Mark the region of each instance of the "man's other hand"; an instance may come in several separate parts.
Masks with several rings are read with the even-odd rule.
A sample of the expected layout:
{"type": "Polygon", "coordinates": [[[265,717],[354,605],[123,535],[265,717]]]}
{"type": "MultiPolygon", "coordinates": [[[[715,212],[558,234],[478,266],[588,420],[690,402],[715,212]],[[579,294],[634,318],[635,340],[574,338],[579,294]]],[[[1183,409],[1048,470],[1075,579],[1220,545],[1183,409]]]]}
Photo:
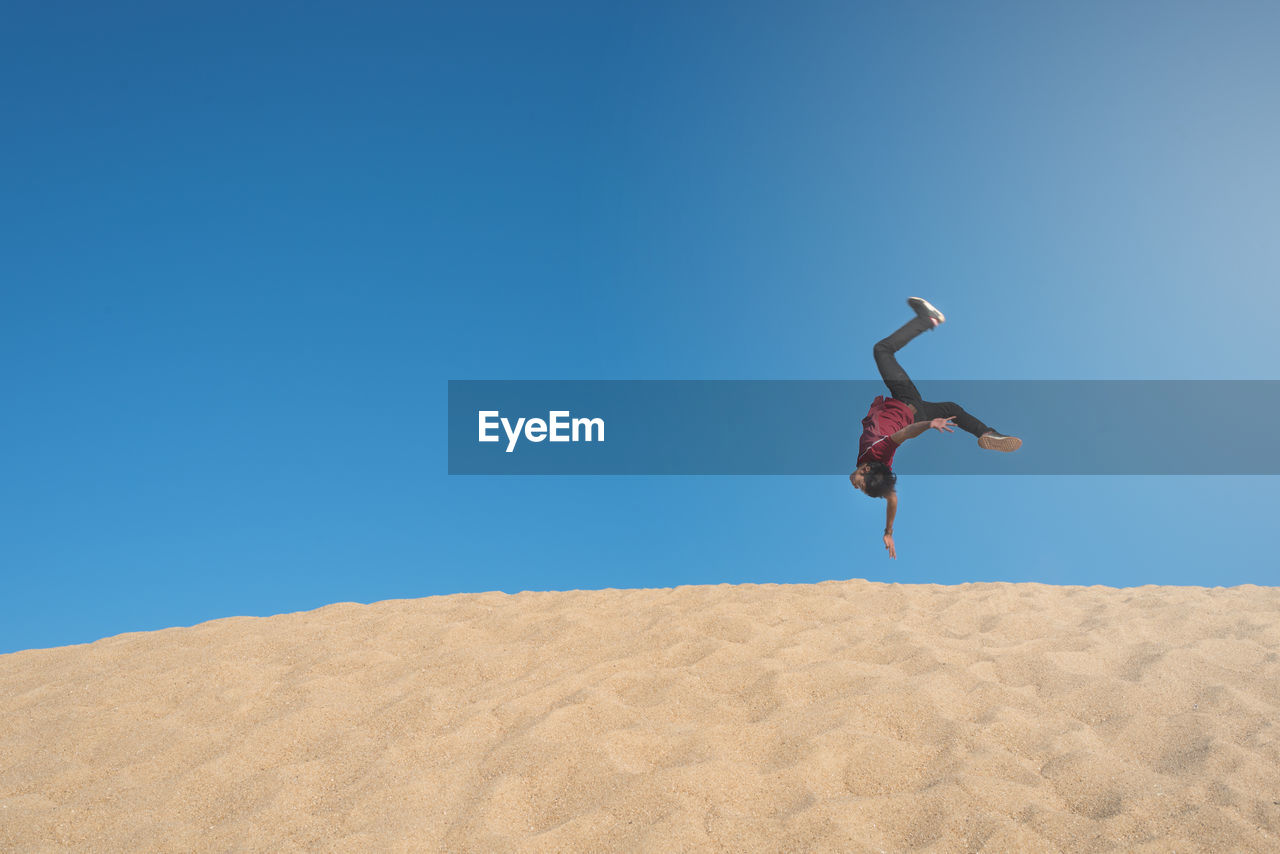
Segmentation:
{"type": "Polygon", "coordinates": [[[930,421],[930,428],[945,432],[954,432],[954,426],[951,422],[955,416],[951,416],[946,418],[935,418],[930,421]]]}
{"type": "Polygon", "coordinates": [[[885,547],[889,552],[891,558],[896,559],[896,551],[894,541],[891,534],[884,534],[883,540],[885,547]]]}

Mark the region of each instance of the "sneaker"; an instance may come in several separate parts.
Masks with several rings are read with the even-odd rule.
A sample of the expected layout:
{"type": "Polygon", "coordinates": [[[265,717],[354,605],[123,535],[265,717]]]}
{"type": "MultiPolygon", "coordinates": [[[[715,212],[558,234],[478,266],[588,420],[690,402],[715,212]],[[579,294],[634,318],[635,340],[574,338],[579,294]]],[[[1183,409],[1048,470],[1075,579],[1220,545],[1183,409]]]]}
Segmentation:
{"type": "Polygon", "coordinates": [[[1016,437],[1003,435],[995,431],[989,431],[978,438],[978,445],[984,449],[1006,452],[1012,452],[1021,447],[1022,440],[1016,437]]]}
{"type": "Polygon", "coordinates": [[[918,316],[924,317],[931,320],[935,328],[945,321],[945,316],[931,304],[927,301],[918,297],[912,297],[907,300],[908,304],[918,316]]]}

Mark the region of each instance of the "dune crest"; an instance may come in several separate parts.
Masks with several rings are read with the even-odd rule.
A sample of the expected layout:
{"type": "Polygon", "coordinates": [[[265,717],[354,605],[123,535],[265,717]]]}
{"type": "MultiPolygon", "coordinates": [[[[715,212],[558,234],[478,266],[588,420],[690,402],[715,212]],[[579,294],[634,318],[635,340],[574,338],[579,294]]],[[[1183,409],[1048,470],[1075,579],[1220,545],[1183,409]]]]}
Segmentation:
{"type": "Polygon", "coordinates": [[[1277,588],[1059,587],[1038,584],[896,585],[841,580],[807,585],[688,586],[668,589],[463,594],[326,608],[266,618],[227,618],[192,627],[117,636],[85,645],[0,655],[0,851],[129,850],[605,851],[1258,851],[1280,851],[1280,592],[1277,588]]]}

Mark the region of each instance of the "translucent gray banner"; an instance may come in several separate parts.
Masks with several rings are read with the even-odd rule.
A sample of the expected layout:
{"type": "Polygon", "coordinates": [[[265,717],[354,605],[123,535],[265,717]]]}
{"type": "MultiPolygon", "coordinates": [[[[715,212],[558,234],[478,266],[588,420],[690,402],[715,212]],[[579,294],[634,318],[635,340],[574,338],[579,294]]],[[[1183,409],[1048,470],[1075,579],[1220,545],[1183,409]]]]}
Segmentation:
{"type": "MultiPolygon", "coordinates": [[[[597,475],[846,475],[855,467],[862,421],[874,396],[889,394],[879,381],[450,381],[448,389],[448,453],[450,474],[597,475]]],[[[903,444],[896,452],[893,469],[902,474],[1209,475],[1280,474],[1280,446],[1274,434],[1280,421],[1280,381],[921,381],[916,384],[934,401],[954,401],[998,431],[1023,438],[1023,448],[1010,454],[982,450],[968,433],[930,431],[903,444]]]]}

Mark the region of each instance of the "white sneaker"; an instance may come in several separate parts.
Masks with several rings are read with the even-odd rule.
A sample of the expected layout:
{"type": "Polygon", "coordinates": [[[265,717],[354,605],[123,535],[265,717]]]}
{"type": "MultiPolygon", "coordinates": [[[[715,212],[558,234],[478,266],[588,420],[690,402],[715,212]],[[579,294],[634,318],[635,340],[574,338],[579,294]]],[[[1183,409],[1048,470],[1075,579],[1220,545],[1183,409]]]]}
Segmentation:
{"type": "Polygon", "coordinates": [[[1021,447],[1022,440],[1016,437],[1003,435],[995,431],[989,431],[978,438],[978,445],[984,449],[1006,452],[1012,452],[1021,447]]]}
{"type": "Polygon", "coordinates": [[[927,301],[918,297],[911,297],[906,300],[908,304],[917,315],[932,320],[935,327],[945,321],[945,316],[931,304],[927,301]]]}

